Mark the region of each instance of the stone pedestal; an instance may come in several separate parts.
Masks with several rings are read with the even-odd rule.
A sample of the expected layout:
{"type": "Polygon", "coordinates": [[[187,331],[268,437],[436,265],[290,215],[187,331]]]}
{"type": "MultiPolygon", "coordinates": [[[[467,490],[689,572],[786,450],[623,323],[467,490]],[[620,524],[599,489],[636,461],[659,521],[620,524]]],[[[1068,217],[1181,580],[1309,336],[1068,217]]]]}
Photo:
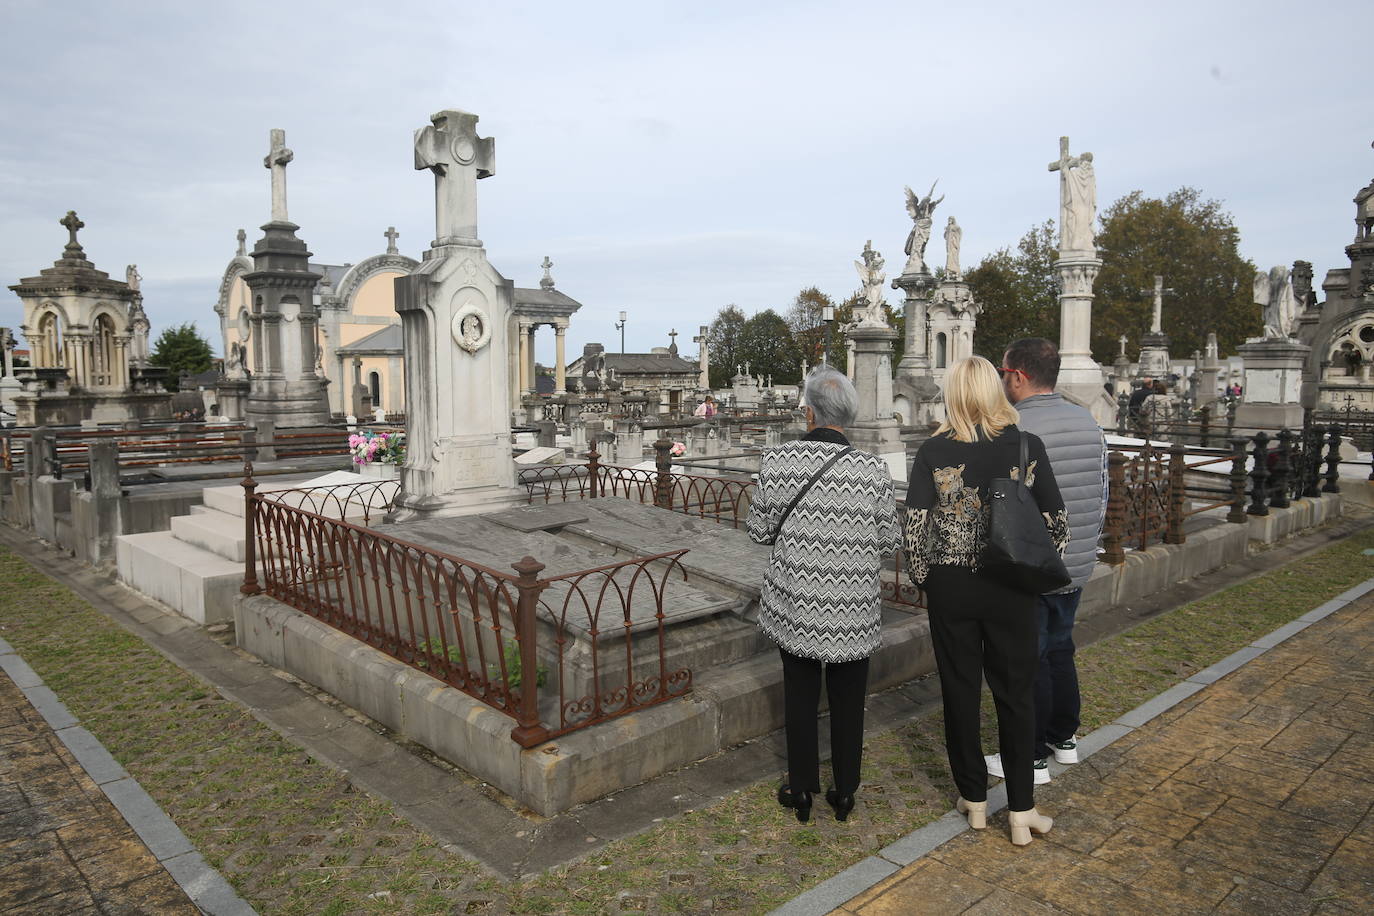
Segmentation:
{"type": "Polygon", "coordinates": [[[252,296],[251,333],[253,367],[246,415],[249,420],[270,419],[280,428],[327,425],[331,419],[327,396],[328,380],[316,372],[319,361],[317,334],[318,315],[312,298],[320,275],[309,270],[310,253],[304,241],[296,237],[297,224],[286,221],[271,221],[262,227],[264,234],[252,252],[255,269],[242,277],[252,296]]]}
{"type": "Polygon", "coordinates": [[[893,414],[892,343],[898,336],[896,331],[885,326],[869,327],[859,325],[847,332],[848,339],[854,343],[855,386],[858,394],[859,408],[856,420],[846,430],[847,437],[855,447],[876,455],[886,461],[894,479],[903,480],[907,478],[906,455],[899,433],[899,426],[893,414]]]}
{"type": "Polygon", "coordinates": [[[1237,349],[1244,362],[1241,402],[1237,407],[1235,425],[1237,429],[1258,429],[1301,428],[1303,421],[1303,409],[1300,400],[1304,364],[1312,349],[1291,338],[1276,339],[1252,339],[1237,349]]]}
{"type": "Polygon", "coordinates": [[[892,287],[904,291],[905,338],[904,354],[897,367],[895,379],[893,383],[895,394],[905,401],[904,423],[914,427],[923,427],[943,416],[939,385],[933,377],[928,349],[928,320],[930,296],[937,283],[929,272],[923,270],[913,274],[904,273],[892,281],[892,287]]]}
{"type": "Polygon", "coordinates": [[[215,391],[219,408],[219,415],[235,421],[243,420],[246,415],[250,384],[247,379],[226,378],[217,381],[215,391]]]}
{"type": "Polygon", "coordinates": [[[1091,353],[1091,309],[1094,296],[1093,283],[1102,264],[1095,250],[1060,250],[1055,266],[1059,276],[1061,320],[1059,345],[1061,364],[1057,390],[1068,399],[1090,410],[1097,422],[1107,427],[1115,423],[1116,403],[1104,388],[1105,377],[1102,367],[1093,360],[1091,353]]]}
{"type": "Polygon", "coordinates": [[[1171,363],[1168,349],[1170,341],[1167,335],[1160,332],[1151,332],[1143,336],[1139,360],[1139,375],[1143,378],[1160,378],[1167,379],[1171,371],[1171,363]]]}

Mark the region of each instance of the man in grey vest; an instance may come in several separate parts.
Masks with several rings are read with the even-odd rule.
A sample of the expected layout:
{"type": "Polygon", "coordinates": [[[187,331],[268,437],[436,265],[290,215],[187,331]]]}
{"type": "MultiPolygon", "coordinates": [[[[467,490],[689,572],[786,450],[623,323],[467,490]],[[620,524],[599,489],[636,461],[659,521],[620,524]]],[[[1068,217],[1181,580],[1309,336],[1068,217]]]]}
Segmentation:
{"type": "MultiPolygon", "coordinates": [[[[1042,338],[1027,338],[1014,341],[1005,351],[1000,372],[1007,397],[1019,411],[1018,427],[1041,438],[1066,506],[1071,538],[1064,560],[1073,581],[1065,589],[1041,596],[1038,603],[1040,655],[1035,684],[1036,726],[1035,783],[1049,783],[1048,759],[1051,753],[1060,764],[1078,763],[1077,734],[1081,706],[1072,632],[1082,591],[1094,568],[1107,498],[1107,452],[1104,433],[1089,411],[1070,402],[1055,391],[1061,362],[1056,344],[1042,338]]],[[[988,757],[989,771],[995,776],[1002,776],[999,756],[988,757]]]]}

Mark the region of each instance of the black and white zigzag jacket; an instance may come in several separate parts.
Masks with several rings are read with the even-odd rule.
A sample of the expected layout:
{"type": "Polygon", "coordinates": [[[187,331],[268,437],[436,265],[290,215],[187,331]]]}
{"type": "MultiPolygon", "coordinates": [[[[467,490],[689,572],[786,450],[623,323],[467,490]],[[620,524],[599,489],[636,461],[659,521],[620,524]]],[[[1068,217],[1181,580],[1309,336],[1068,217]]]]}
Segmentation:
{"type": "MultiPolygon", "coordinates": [[[[759,623],[765,635],[791,654],[830,663],[851,661],[870,656],[881,644],[880,574],[882,556],[898,549],[901,540],[892,481],[885,462],[857,449],[835,462],[800,501],[777,538],[762,588],[759,623]]],[[[764,450],[747,526],[750,537],[757,542],[767,542],[789,502],[821,466],[849,443],[841,433],[819,428],[800,440],[764,450]]]]}

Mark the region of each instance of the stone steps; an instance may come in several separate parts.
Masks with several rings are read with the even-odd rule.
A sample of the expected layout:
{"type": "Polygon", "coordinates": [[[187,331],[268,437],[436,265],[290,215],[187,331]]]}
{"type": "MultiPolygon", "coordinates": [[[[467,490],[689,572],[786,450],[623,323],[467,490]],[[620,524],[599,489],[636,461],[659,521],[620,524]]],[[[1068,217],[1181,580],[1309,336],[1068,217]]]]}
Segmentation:
{"type": "Polygon", "coordinates": [[[181,541],[214,553],[230,561],[243,563],[245,553],[245,520],[240,516],[235,516],[201,506],[202,512],[171,518],[171,533],[181,541]]]}
{"type": "Polygon", "coordinates": [[[119,536],[116,545],[117,566],[120,579],[134,588],[172,608],[184,616],[202,625],[232,620],[234,600],[243,579],[243,564],[180,539],[171,531],[119,536]]]}
{"type": "MultiPolygon", "coordinates": [[[[116,558],[120,580],[203,626],[233,619],[234,602],[243,578],[246,541],[244,526],[244,490],[239,484],[204,487],[201,505],[192,506],[189,514],[171,517],[169,531],[118,536],[116,540],[116,558]]],[[[259,492],[356,481],[357,474],[329,474],[309,481],[273,479],[258,483],[259,492]]],[[[351,503],[344,510],[350,515],[358,508],[351,503]]]]}

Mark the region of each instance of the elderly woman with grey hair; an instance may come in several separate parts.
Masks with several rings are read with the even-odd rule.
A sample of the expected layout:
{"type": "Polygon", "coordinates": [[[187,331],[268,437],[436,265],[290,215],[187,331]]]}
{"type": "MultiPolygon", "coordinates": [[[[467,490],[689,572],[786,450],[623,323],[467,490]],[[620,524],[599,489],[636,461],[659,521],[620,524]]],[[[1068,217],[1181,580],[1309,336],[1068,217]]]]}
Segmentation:
{"type": "Polygon", "coordinates": [[[777,800],[802,822],[809,821],[813,793],[819,793],[818,710],[823,675],[830,706],[833,785],[824,796],[841,822],[852,811],[860,781],[864,708],[869,659],[880,645],[881,614],[880,581],[883,555],[894,552],[900,544],[893,484],[887,465],[878,457],[852,448],[842,431],[857,415],[858,396],[848,377],[832,368],[821,365],[806,376],[803,398],[809,432],[802,439],[764,450],[748,522],[748,535],[757,542],[774,546],[761,591],[759,623],[764,634],[779,646],[783,669],[788,779],[778,790],[777,800]]]}

